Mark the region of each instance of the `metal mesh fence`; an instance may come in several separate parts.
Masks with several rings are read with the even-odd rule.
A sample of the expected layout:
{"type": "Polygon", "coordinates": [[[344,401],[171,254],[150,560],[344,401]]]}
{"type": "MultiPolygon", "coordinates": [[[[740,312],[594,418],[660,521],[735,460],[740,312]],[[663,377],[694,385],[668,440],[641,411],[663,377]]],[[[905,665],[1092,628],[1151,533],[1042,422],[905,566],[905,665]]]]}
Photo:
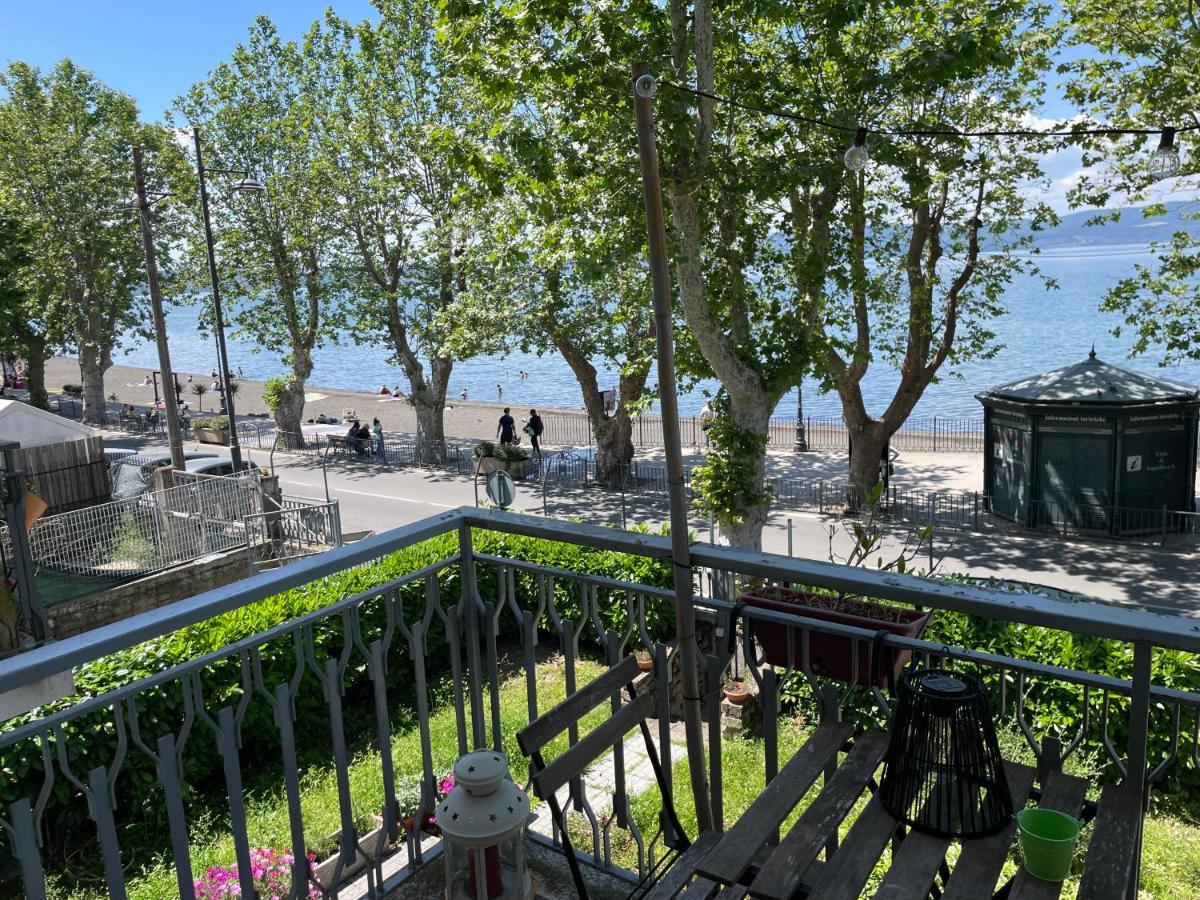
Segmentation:
{"type": "MultiPolygon", "coordinates": [[[[42,518],[29,532],[32,560],[39,569],[118,580],[140,576],[212,553],[226,551],[246,544],[244,518],[262,511],[261,493],[252,474],[239,477],[203,478],[178,487],[42,518]]],[[[9,537],[6,528],[2,536],[7,550],[9,537]]]]}

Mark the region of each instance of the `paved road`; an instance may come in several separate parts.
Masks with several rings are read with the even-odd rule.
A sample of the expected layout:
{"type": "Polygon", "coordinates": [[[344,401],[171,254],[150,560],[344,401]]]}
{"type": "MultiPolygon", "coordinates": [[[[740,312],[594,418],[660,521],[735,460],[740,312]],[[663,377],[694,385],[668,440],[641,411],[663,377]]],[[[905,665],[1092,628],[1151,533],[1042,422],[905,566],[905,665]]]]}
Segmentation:
{"type": "MultiPolygon", "coordinates": [[[[1044,533],[1017,534],[952,532],[948,530],[935,535],[934,552],[940,571],[1020,580],[1072,591],[1107,602],[1151,607],[1200,619],[1200,595],[1196,577],[1200,554],[1158,550],[1147,546],[1103,541],[1066,540],[1044,533]]],[[[475,505],[475,488],[470,478],[434,471],[413,469],[387,470],[366,463],[331,464],[327,472],[329,497],[339,499],[344,533],[387,530],[445,509],[475,505]]],[[[775,513],[764,535],[764,550],[799,556],[826,561],[832,552],[843,556],[850,544],[835,518],[803,513],[775,513]],[[836,532],[831,544],[830,527],[836,532]]],[[[621,525],[621,497],[584,489],[552,491],[545,496],[535,487],[521,484],[513,508],[518,511],[621,525]]],[[[324,498],[326,482],[319,461],[279,454],[275,458],[276,469],[286,494],[324,498]]],[[[626,521],[659,525],[668,518],[665,499],[628,497],[625,504],[626,521]]],[[[691,522],[699,540],[709,539],[708,524],[701,518],[691,522]]],[[[898,532],[884,547],[894,553],[903,545],[904,534],[898,532]]],[[[249,456],[261,465],[267,464],[266,453],[251,452],[249,456]]],[[[925,552],[915,564],[929,566],[925,552]]]]}

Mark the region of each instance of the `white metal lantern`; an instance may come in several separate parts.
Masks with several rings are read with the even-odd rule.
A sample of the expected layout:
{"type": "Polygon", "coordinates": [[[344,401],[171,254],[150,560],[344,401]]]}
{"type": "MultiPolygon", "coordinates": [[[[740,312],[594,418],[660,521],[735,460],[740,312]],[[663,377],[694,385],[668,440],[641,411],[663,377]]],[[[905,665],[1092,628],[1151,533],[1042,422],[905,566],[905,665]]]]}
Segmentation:
{"type": "Polygon", "coordinates": [[[442,833],[446,872],[446,900],[531,900],[533,896],[532,882],[526,867],[525,852],[525,831],[530,811],[528,797],[509,778],[506,754],[488,750],[479,750],[461,757],[455,765],[455,786],[437,808],[436,819],[442,833]]]}

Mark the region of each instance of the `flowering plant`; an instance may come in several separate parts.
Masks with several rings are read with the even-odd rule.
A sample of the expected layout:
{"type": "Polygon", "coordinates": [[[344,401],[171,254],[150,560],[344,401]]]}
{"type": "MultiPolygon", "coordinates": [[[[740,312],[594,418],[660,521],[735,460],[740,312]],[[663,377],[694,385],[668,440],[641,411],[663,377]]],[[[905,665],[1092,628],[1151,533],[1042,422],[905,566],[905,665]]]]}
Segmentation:
{"type": "MultiPolygon", "coordinates": [[[[266,900],[283,900],[290,895],[293,854],[266,848],[255,848],[250,851],[250,862],[255,886],[260,896],[266,900]]],[[[195,881],[195,892],[198,900],[224,900],[241,896],[238,867],[234,865],[226,867],[208,867],[201,878],[195,881]]],[[[322,897],[320,891],[310,883],[306,896],[312,900],[322,897]]],[[[310,869],[315,873],[314,856],[309,854],[310,869]]]]}

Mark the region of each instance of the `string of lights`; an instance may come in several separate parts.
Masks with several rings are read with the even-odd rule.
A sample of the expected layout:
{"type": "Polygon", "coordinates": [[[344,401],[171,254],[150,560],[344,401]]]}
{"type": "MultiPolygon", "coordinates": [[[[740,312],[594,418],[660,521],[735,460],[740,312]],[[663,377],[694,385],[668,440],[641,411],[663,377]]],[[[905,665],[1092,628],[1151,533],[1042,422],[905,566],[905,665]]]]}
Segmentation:
{"type": "MultiPolygon", "coordinates": [[[[1175,138],[1178,133],[1200,129],[1197,125],[1176,127],[1146,128],[1117,127],[1082,123],[1056,126],[1049,129],[1006,129],[973,131],[950,128],[891,128],[844,125],[818,117],[753,104],[685,85],[661,82],[665,86],[679,92],[712,100],[730,107],[771,117],[804,123],[842,133],[854,134],[854,141],[844,154],[844,162],[848,170],[859,173],[868,163],[867,137],[871,133],[892,137],[951,137],[964,139],[983,138],[1037,138],[1099,136],[1137,136],[1160,135],[1159,145],[1147,159],[1147,170],[1157,179],[1169,178],[1178,172],[1181,162],[1175,138]]],[[[640,78],[637,88],[640,92],[648,90],[651,97],[659,84],[649,75],[640,78]],[[648,79],[650,83],[643,86],[643,79],[648,79]]]]}

